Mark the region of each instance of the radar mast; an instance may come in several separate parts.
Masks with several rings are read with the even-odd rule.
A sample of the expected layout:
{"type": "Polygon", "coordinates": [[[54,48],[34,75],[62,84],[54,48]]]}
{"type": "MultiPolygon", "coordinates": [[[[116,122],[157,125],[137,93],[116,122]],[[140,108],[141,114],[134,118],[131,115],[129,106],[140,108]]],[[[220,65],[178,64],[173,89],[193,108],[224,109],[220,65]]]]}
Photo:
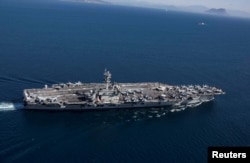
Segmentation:
{"type": "Polygon", "coordinates": [[[111,80],[111,74],[106,68],[104,71],[104,81],[106,84],[106,90],[108,90],[109,85],[111,82],[110,78],[111,80]]]}

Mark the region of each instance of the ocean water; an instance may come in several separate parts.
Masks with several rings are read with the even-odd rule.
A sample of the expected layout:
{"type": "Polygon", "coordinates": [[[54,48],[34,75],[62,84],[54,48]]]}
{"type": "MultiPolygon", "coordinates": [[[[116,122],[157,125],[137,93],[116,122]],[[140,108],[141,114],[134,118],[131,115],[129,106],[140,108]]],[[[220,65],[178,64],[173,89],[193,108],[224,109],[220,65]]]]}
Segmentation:
{"type": "Polygon", "coordinates": [[[151,9],[58,2],[35,2],[31,1],[23,2],[2,0],[0,4],[0,101],[10,101],[16,103],[20,103],[22,99],[22,90],[26,88],[38,88],[48,84],[72,81],[93,82],[101,82],[104,68],[108,68],[112,74],[112,80],[118,82],[134,82],[157,81],[175,85],[188,84],[207,84],[219,87],[225,91],[226,95],[219,96],[212,102],[178,112],[167,112],[163,109],[115,110],[100,112],[39,112],[18,110],[0,111],[0,162],[207,162],[207,146],[250,146],[250,140],[250,46],[250,20],[246,19],[211,16],[151,9]],[[205,22],[206,26],[199,26],[198,22],[205,22]]]}

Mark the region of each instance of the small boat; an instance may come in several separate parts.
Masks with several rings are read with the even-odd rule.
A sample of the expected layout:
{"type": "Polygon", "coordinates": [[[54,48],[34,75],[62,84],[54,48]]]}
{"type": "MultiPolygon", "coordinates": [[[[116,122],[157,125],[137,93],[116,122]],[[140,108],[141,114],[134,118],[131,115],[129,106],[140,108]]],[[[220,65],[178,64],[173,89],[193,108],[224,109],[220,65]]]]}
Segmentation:
{"type": "Polygon", "coordinates": [[[214,97],[210,95],[204,95],[200,96],[200,98],[201,102],[208,102],[214,100],[214,97]]]}
{"type": "Polygon", "coordinates": [[[199,22],[198,25],[201,26],[205,26],[207,24],[203,22],[199,22]]]}

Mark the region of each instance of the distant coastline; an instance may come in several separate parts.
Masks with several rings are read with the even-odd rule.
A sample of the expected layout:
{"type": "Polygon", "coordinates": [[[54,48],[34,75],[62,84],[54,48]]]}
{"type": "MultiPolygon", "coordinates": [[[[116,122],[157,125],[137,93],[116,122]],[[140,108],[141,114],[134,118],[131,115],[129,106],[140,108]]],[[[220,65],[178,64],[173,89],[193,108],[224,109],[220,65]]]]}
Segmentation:
{"type": "Polygon", "coordinates": [[[224,15],[228,15],[226,9],[222,8],[217,8],[219,9],[214,8],[212,8],[206,11],[206,12],[210,14],[224,15]]]}
{"type": "Polygon", "coordinates": [[[83,3],[87,3],[100,4],[109,4],[111,3],[101,0],[62,0],[60,1],[72,2],[83,3]]]}
{"type": "Polygon", "coordinates": [[[209,8],[205,6],[199,5],[180,6],[161,4],[163,3],[151,3],[145,2],[145,3],[134,1],[133,3],[129,1],[127,2],[123,2],[119,1],[115,2],[108,0],[59,0],[62,1],[66,2],[83,3],[95,4],[108,5],[128,6],[135,7],[149,8],[162,9],[168,11],[174,11],[187,12],[194,13],[207,14],[211,14],[219,16],[230,16],[237,17],[250,18],[250,13],[248,12],[243,11],[239,10],[235,10],[224,8],[209,8]]]}

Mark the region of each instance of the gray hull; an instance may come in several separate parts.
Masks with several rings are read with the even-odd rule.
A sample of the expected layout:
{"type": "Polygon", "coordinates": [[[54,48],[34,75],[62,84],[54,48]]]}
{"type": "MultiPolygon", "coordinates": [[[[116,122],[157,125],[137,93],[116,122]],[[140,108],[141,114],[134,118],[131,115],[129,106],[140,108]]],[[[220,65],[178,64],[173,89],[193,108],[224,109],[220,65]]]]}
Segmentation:
{"type": "Polygon", "coordinates": [[[24,109],[29,110],[46,110],[71,111],[75,111],[94,110],[102,110],[119,109],[123,109],[142,108],[155,108],[168,107],[172,106],[173,103],[164,102],[160,103],[159,102],[155,103],[137,104],[122,104],[98,106],[94,106],[76,105],[66,105],[62,107],[59,105],[47,105],[33,104],[29,104],[25,106],[24,105],[24,109]]]}

